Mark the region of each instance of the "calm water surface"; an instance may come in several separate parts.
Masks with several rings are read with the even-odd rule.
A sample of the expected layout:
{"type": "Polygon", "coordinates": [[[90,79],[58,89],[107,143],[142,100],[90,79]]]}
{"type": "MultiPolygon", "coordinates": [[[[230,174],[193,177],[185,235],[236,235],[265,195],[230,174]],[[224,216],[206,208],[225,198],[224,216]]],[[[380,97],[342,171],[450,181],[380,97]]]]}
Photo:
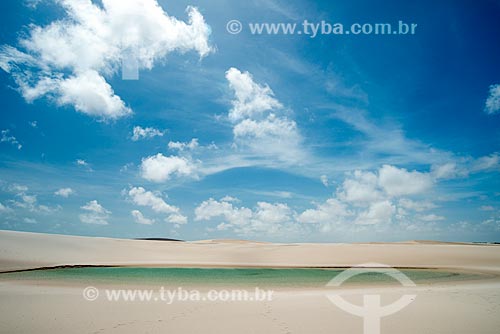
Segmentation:
{"type": "MultiPolygon", "coordinates": [[[[229,285],[276,286],[296,286],[321,287],[345,269],[283,269],[253,268],[163,268],[125,267],[85,267],[83,268],[69,268],[29,271],[14,273],[0,274],[0,279],[54,281],[72,281],[91,284],[100,283],[149,284],[176,285],[196,285],[225,286],[229,285]]],[[[423,269],[405,269],[400,270],[416,283],[426,283],[470,280],[484,278],[484,275],[462,273],[423,269]]],[[[397,283],[392,277],[378,273],[370,273],[365,269],[359,269],[361,274],[351,278],[344,284],[381,283],[397,283]]]]}

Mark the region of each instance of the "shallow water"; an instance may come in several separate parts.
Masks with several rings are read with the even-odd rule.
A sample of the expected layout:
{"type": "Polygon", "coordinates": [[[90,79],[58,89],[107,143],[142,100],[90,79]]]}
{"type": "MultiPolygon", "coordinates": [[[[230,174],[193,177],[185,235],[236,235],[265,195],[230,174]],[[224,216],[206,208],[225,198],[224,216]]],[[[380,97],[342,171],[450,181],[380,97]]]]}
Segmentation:
{"type": "MultiPolygon", "coordinates": [[[[82,268],[67,268],[29,271],[1,274],[0,279],[19,280],[54,281],[71,281],[80,283],[157,284],[176,286],[180,285],[193,286],[197,285],[222,286],[233,285],[238,286],[257,285],[262,286],[305,287],[321,287],[325,285],[333,278],[345,269],[290,269],[250,268],[154,268],[136,267],[84,267],[82,268]]],[[[415,283],[433,283],[470,280],[484,278],[484,275],[463,273],[426,269],[404,269],[399,270],[415,283]]],[[[367,269],[356,269],[357,275],[348,280],[343,284],[380,284],[397,283],[394,278],[384,274],[371,272],[367,269]]]]}

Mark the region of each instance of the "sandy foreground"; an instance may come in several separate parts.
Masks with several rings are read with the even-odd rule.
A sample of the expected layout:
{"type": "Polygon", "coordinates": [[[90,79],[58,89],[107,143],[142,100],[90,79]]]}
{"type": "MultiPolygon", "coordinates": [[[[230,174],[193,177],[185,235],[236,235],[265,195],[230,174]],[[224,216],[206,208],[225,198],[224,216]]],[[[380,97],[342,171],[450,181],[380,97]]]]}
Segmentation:
{"type": "MultiPolygon", "coordinates": [[[[346,267],[373,262],[399,267],[435,268],[488,274],[483,279],[466,282],[451,282],[435,284],[421,284],[410,288],[393,285],[382,287],[347,287],[334,290],[352,302],[362,306],[365,294],[380,294],[384,305],[390,304],[406,293],[416,295],[415,301],[402,310],[381,320],[380,333],[500,333],[500,247],[487,245],[449,244],[425,242],[354,244],[279,244],[225,241],[180,242],[146,241],[80,237],[0,231],[0,271],[7,271],[64,265],[186,266],[329,267],[346,267]]],[[[211,301],[141,302],[111,301],[101,298],[94,301],[86,301],[81,294],[85,286],[72,282],[53,282],[49,284],[3,279],[0,274],[0,333],[327,333],[363,333],[363,319],[338,308],[326,296],[330,289],[277,289],[270,301],[211,301]]],[[[112,287],[95,284],[100,290],[112,287]]]]}

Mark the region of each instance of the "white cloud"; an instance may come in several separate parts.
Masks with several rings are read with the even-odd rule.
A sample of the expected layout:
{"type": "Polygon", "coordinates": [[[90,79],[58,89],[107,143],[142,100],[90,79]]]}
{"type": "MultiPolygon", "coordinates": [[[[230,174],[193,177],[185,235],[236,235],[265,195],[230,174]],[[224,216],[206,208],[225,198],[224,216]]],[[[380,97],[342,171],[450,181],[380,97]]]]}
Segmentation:
{"type": "Polygon", "coordinates": [[[229,115],[230,120],[234,122],[239,121],[245,118],[251,118],[259,115],[266,111],[282,108],[282,104],[274,98],[274,92],[266,85],[260,85],[254,82],[250,72],[242,72],[235,68],[230,68],[226,73],[226,78],[229,82],[230,87],[234,90],[236,99],[233,102],[233,108],[230,110],[229,115]]]}
{"type": "Polygon", "coordinates": [[[38,223],[36,219],[32,218],[25,217],[24,220],[23,218],[24,223],[32,224],[36,224],[38,223]]]}
{"type": "Polygon", "coordinates": [[[221,197],[221,201],[226,202],[239,202],[241,201],[237,198],[230,196],[227,195],[222,198],[221,197]]]}
{"type": "Polygon", "coordinates": [[[223,219],[217,226],[217,230],[231,230],[240,235],[249,236],[260,235],[264,233],[267,235],[284,235],[297,233],[300,228],[295,222],[294,216],[295,214],[286,204],[280,203],[276,203],[258,202],[256,207],[253,210],[245,207],[236,207],[233,203],[222,200],[218,201],[211,198],[201,203],[195,210],[195,220],[200,221],[210,221],[217,218],[223,219]]]}
{"type": "Polygon", "coordinates": [[[141,187],[133,187],[129,190],[128,194],[133,202],[137,205],[142,206],[150,207],[154,211],[158,213],[165,213],[167,214],[172,213],[176,213],[180,210],[176,207],[168,204],[160,197],[156,195],[151,191],[147,191],[141,187]]]}
{"type": "Polygon", "coordinates": [[[176,225],[180,225],[188,223],[187,222],[187,217],[183,215],[179,214],[172,214],[165,219],[166,222],[171,223],[176,225]]]}
{"type": "Polygon", "coordinates": [[[46,205],[39,204],[38,201],[37,196],[35,195],[28,194],[28,187],[16,184],[12,184],[14,185],[9,186],[9,190],[15,193],[17,200],[11,200],[10,202],[16,207],[38,213],[49,214],[59,209],[57,208],[53,208],[46,205]]]}
{"type": "Polygon", "coordinates": [[[495,84],[497,85],[491,85],[489,89],[489,95],[486,101],[485,106],[485,112],[488,114],[495,114],[499,112],[500,110],[500,84],[495,84]]]}
{"type": "MultiPolygon", "coordinates": [[[[114,120],[131,114],[131,108],[126,107],[124,103],[119,96],[115,95],[113,89],[97,71],[91,70],[78,73],[64,80],[55,81],[52,90],[56,94],[58,104],[63,105],[72,105],[76,110],[91,116],[99,118],[114,120]]],[[[35,98],[41,97],[37,95],[35,98]]]]}
{"type": "Polygon", "coordinates": [[[234,92],[235,98],[232,102],[232,107],[228,114],[228,119],[233,125],[233,132],[235,147],[243,149],[243,152],[248,152],[266,159],[271,163],[279,162],[294,163],[305,160],[306,153],[302,146],[302,138],[295,121],[284,114],[283,106],[275,97],[268,85],[260,85],[254,82],[249,72],[242,72],[235,68],[231,68],[225,73],[230,87],[234,92]]]}
{"type": "Polygon", "coordinates": [[[370,172],[356,171],[352,175],[352,177],[347,178],[343,183],[341,187],[337,192],[337,196],[341,199],[347,202],[351,202],[357,205],[364,205],[364,204],[382,199],[384,195],[378,187],[378,176],[374,173],[370,172]]]}
{"type": "Polygon", "coordinates": [[[10,130],[6,129],[4,130],[2,130],[1,133],[0,142],[3,142],[8,143],[16,147],[17,147],[18,151],[22,149],[22,146],[14,136],[10,135],[10,130]]]}
{"type": "Polygon", "coordinates": [[[235,142],[238,147],[247,148],[260,156],[271,158],[276,161],[295,162],[300,161],[304,154],[301,148],[301,143],[302,139],[298,131],[296,122],[285,117],[276,117],[273,113],[263,120],[256,120],[246,119],[235,125],[233,131],[235,142]]]}
{"type": "Polygon", "coordinates": [[[459,176],[465,176],[466,172],[460,169],[455,162],[450,162],[440,165],[434,165],[433,164],[431,174],[432,172],[432,177],[435,179],[451,179],[455,178],[459,176]]]}
{"type": "Polygon", "coordinates": [[[233,130],[233,133],[236,139],[240,139],[253,140],[257,139],[262,141],[277,142],[283,141],[297,143],[300,141],[300,137],[297,131],[297,126],[295,122],[284,117],[280,118],[273,114],[270,114],[266,119],[259,121],[248,119],[246,119],[236,125],[233,130]]]}
{"type": "Polygon", "coordinates": [[[139,126],[135,126],[133,129],[133,133],[132,138],[131,136],[132,141],[138,141],[142,139],[148,139],[153,138],[158,136],[162,137],[164,134],[164,132],[159,130],[152,127],[149,127],[143,128],[139,126]]]}
{"type": "Polygon", "coordinates": [[[351,211],[350,211],[347,205],[337,199],[330,198],[323,204],[318,204],[315,209],[310,209],[303,211],[298,217],[298,221],[302,223],[332,224],[341,223],[345,222],[346,217],[350,217],[355,214],[351,211]]]}
{"type": "Polygon", "coordinates": [[[433,185],[432,177],[427,173],[423,173],[416,171],[412,171],[410,172],[403,168],[399,168],[385,164],[379,171],[379,178],[378,183],[386,192],[389,196],[398,196],[422,193],[430,189],[433,185]]]}
{"type": "Polygon", "coordinates": [[[0,213],[7,213],[12,211],[12,209],[10,209],[10,208],[6,206],[1,203],[0,204],[0,213]]]}
{"type": "Polygon", "coordinates": [[[65,197],[63,198],[67,198],[71,195],[74,194],[74,190],[70,188],[62,188],[58,190],[54,193],[54,194],[58,196],[65,197]]]}
{"type": "Polygon", "coordinates": [[[80,167],[84,168],[89,172],[93,172],[93,170],[90,164],[85,160],[81,159],[77,159],[75,162],[76,165],[80,167]]]}
{"type": "Polygon", "coordinates": [[[198,148],[199,147],[199,143],[197,138],[191,138],[193,139],[189,142],[178,142],[170,141],[168,144],[168,148],[172,150],[184,151],[185,150],[194,150],[198,148]]]}
{"type": "Polygon", "coordinates": [[[414,201],[409,199],[403,198],[398,202],[398,207],[400,207],[404,209],[411,210],[419,212],[426,211],[438,207],[434,204],[430,202],[426,201],[414,201]]]}
{"type": "Polygon", "coordinates": [[[141,224],[147,225],[151,225],[155,223],[154,219],[149,219],[143,216],[143,214],[138,210],[132,210],[131,213],[136,223],[141,224]]]}
{"type": "Polygon", "coordinates": [[[426,215],[418,216],[417,218],[423,221],[428,222],[433,222],[445,220],[445,217],[436,215],[434,214],[430,214],[426,215]]]}
{"type": "Polygon", "coordinates": [[[392,218],[396,210],[395,206],[391,202],[387,200],[386,201],[376,202],[371,204],[367,211],[361,212],[358,216],[356,222],[357,224],[368,225],[373,225],[377,224],[390,223],[392,222],[392,218]]]}
{"type": "Polygon", "coordinates": [[[320,180],[325,187],[328,187],[329,185],[329,181],[327,176],[325,175],[321,175],[320,178],[320,180]]]}
{"type": "Polygon", "coordinates": [[[95,200],[92,200],[85,205],[80,208],[86,212],[79,215],[80,221],[84,223],[90,224],[103,225],[108,225],[108,220],[110,216],[111,212],[107,210],[95,200]]]}
{"type": "Polygon", "coordinates": [[[38,4],[45,0],[22,0],[24,1],[24,5],[32,9],[37,9],[35,8],[39,5],[38,4]]]}
{"type": "Polygon", "coordinates": [[[479,158],[474,161],[471,167],[471,170],[475,172],[485,171],[495,169],[499,169],[500,167],[500,156],[498,153],[494,153],[488,156],[484,156],[479,158]]]}
{"type": "Polygon", "coordinates": [[[143,159],[140,168],[142,177],[147,180],[155,182],[163,182],[169,180],[174,175],[179,177],[186,176],[196,176],[197,167],[192,161],[184,157],[172,156],[167,157],[160,153],[156,154],[158,155],[148,157],[143,159]]]}
{"type": "Polygon", "coordinates": [[[17,184],[13,184],[8,187],[9,192],[10,191],[16,193],[23,193],[28,191],[30,189],[26,186],[17,184]]]}
{"type": "Polygon", "coordinates": [[[162,61],[170,53],[176,51],[180,52],[195,51],[202,57],[212,51],[208,41],[210,30],[199,11],[193,7],[186,8],[189,19],[187,23],[169,15],[162,9],[156,0],[103,0],[101,6],[88,0],[61,0],[56,2],[64,9],[66,16],[45,26],[30,25],[29,35],[19,41],[20,50],[4,45],[0,50],[0,66],[3,70],[11,73],[25,99],[29,102],[44,96],[54,99],[59,104],[72,106],[80,112],[102,119],[115,119],[129,115],[131,111],[106,81],[105,77],[112,77],[120,68],[122,61],[130,58],[136,60],[139,69],[151,69],[158,62],[162,61]]]}
{"type": "Polygon", "coordinates": [[[154,212],[168,215],[167,220],[170,222],[177,224],[183,224],[187,222],[187,218],[180,214],[180,209],[175,206],[167,204],[160,196],[150,191],[146,191],[143,187],[132,187],[128,192],[129,198],[137,205],[145,207],[150,207],[154,212]]]}
{"type": "Polygon", "coordinates": [[[319,224],[321,229],[327,231],[352,225],[376,225],[391,224],[395,218],[400,219],[418,219],[422,221],[422,217],[439,217],[434,215],[416,216],[415,212],[423,212],[436,208],[436,204],[426,201],[417,201],[407,198],[399,198],[403,195],[419,195],[429,190],[433,185],[431,174],[408,170],[389,165],[385,165],[375,172],[365,171],[355,171],[347,175],[343,183],[337,188],[334,196],[321,204],[316,204],[315,208],[306,210],[299,214],[297,220],[302,223],[312,223],[319,224]]]}
{"type": "Polygon", "coordinates": [[[480,209],[482,211],[493,211],[496,209],[492,206],[488,205],[483,205],[485,206],[481,206],[480,209]]]}

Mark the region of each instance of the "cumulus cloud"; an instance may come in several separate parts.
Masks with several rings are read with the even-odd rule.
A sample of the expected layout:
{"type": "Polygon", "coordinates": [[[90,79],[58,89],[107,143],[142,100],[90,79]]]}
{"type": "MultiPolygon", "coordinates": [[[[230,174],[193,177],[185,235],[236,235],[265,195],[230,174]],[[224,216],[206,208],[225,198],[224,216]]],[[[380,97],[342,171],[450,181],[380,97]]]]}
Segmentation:
{"type": "Polygon", "coordinates": [[[357,224],[370,225],[386,223],[392,223],[392,218],[396,210],[395,206],[388,200],[384,200],[386,201],[377,202],[370,204],[368,210],[360,213],[357,218],[356,222],[357,224]]]}
{"type": "Polygon", "coordinates": [[[79,166],[89,166],[89,165],[85,160],[81,159],[78,159],[74,162],[79,166]]]}
{"type": "Polygon", "coordinates": [[[62,188],[58,190],[54,193],[54,194],[61,197],[67,198],[71,195],[74,194],[74,190],[70,188],[62,188]]]}
{"type": "Polygon", "coordinates": [[[191,141],[187,142],[178,142],[171,141],[168,143],[168,147],[170,150],[174,150],[183,151],[187,150],[191,151],[196,149],[199,147],[199,143],[197,138],[192,138],[191,141]]]}
{"type": "Polygon", "coordinates": [[[154,219],[149,219],[143,216],[143,214],[138,210],[132,210],[131,213],[136,223],[146,225],[151,225],[155,223],[154,219]]]}
{"type": "Polygon", "coordinates": [[[298,217],[298,221],[302,223],[312,223],[323,224],[340,223],[344,222],[346,217],[350,217],[354,215],[354,212],[350,211],[346,203],[341,202],[337,199],[331,198],[322,204],[318,204],[315,209],[308,209],[301,213],[298,217]]]}
{"type": "Polygon", "coordinates": [[[379,177],[378,184],[384,189],[388,195],[393,196],[409,195],[414,194],[421,193],[429,189],[433,186],[433,180],[429,173],[423,173],[416,171],[408,171],[403,168],[399,168],[385,164],[379,171],[379,177]]]}
{"type": "Polygon", "coordinates": [[[108,225],[108,220],[110,216],[111,212],[107,210],[100,204],[99,204],[97,200],[92,200],[85,205],[80,208],[86,212],[79,215],[79,217],[81,222],[89,224],[104,225],[108,225]]]}
{"type": "Polygon", "coordinates": [[[436,208],[436,204],[426,201],[415,201],[405,196],[416,196],[424,194],[432,188],[434,180],[430,172],[426,173],[415,171],[410,171],[406,169],[388,165],[384,165],[376,171],[357,171],[347,174],[346,178],[336,190],[334,197],[327,199],[324,203],[316,204],[314,208],[306,210],[297,216],[300,223],[315,223],[330,228],[342,228],[349,225],[375,225],[390,224],[396,219],[424,220],[422,215],[417,217],[416,212],[424,212],[436,208]]]}
{"type": "Polygon", "coordinates": [[[196,176],[197,166],[188,158],[176,156],[169,156],[167,157],[160,153],[156,155],[152,156],[143,159],[140,167],[141,175],[144,179],[154,182],[164,182],[170,179],[174,176],[180,177],[185,176],[196,176]]]}
{"type": "Polygon", "coordinates": [[[488,114],[495,114],[499,112],[500,112],[500,85],[498,84],[494,84],[496,85],[491,85],[489,89],[489,95],[486,101],[485,106],[485,112],[488,114]]]}
{"type": "Polygon", "coordinates": [[[327,176],[325,175],[321,175],[320,178],[321,183],[326,187],[330,186],[329,185],[329,181],[327,176]]]}
{"type": "Polygon", "coordinates": [[[24,193],[28,191],[29,189],[28,187],[23,185],[17,184],[10,184],[8,188],[9,191],[15,193],[24,193]]]}
{"type": "Polygon", "coordinates": [[[216,221],[218,230],[230,230],[242,235],[252,235],[264,232],[267,236],[278,235],[285,230],[295,234],[308,226],[316,226],[320,232],[340,232],[360,230],[365,230],[369,226],[374,226],[378,229],[386,229],[396,225],[401,228],[416,230],[421,230],[427,228],[435,228],[434,223],[446,219],[429,211],[438,207],[430,201],[419,200],[411,197],[420,198],[431,190],[434,184],[431,172],[410,171],[404,168],[389,165],[385,165],[375,171],[356,171],[346,174],[346,179],[337,188],[332,197],[321,203],[313,203],[314,207],[297,212],[284,203],[274,203],[260,202],[253,208],[238,205],[237,200],[232,197],[225,197],[220,200],[210,199],[203,202],[195,209],[195,221],[216,221]]]}
{"type": "Polygon", "coordinates": [[[13,205],[15,207],[27,210],[31,212],[46,214],[54,213],[58,208],[49,207],[49,206],[38,203],[38,199],[36,195],[30,194],[28,192],[29,188],[26,186],[15,184],[9,186],[9,191],[14,192],[16,197],[16,199],[10,201],[13,205]]]}
{"type": "Polygon", "coordinates": [[[132,187],[128,192],[128,196],[133,203],[140,206],[147,207],[151,208],[154,212],[168,215],[166,220],[175,224],[183,224],[187,222],[187,218],[182,215],[179,208],[175,206],[168,204],[161,198],[161,194],[156,194],[150,191],[145,190],[143,187],[132,187]]]}
{"type": "MultiPolygon", "coordinates": [[[[76,110],[91,116],[106,119],[117,119],[128,115],[132,113],[131,109],[127,107],[120,97],[115,94],[112,88],[106,81],[104,77],[94,70],[86,70],[62,80],[60,79],[53,79],[50,83],[50,88],[49,92],[54,92],[57,97],[57,103],[61,105],[68,105],[73,106],[76,110]]],[[[48,93],[47,91],[32,97],[37,98],[48,93]]]]}
{"type": "Polygon", "coordinates": [[[23,149],[22,148],[22,146],[19,142],[14,136],[10,135],[10,130],[6,129],[4,130],[2,130],[1,133],[0,142],[3,142],[8,143],[14,146],[19,150],[23,149]]]}
{"type": "Polygon", "coordinates": [[[91,165],[85,160],[83,159],[77,159],[75,162],[76,165],[85,169],[90,172],[93,172],[91,165]]]}
{"type": "Polygon", "coordinates": [[[233,106],[229,113],[229,119],[235,122],[247,118],[251,118],[259,115],[266,111],[276,109],[282,108],[282,104],[278,100],[274,98],[274,94],[270,87],[266,85],[260,85],[254,82],[250,72],[242,72],[235,68],[230,68],[226,73],[226,78],[228,81],[235,94],[236,99],[232,102],[233,106]]]}
{"type": "Polygon", "coordinates": [[[200,221],[209,221],[215,219],[220,219],[221,221],[217,226],[217,230],[231,230],[240,235],[251,236],[264,233],[267,235],[285,235],[288,233],[297,233],[300,229],[299,225],[295,223],[294,217],[295,213],[286,204],[280,203],[276,203],[258,202],[254,209],[243,207],[236,207],[233,203],[223,199],[217,200],[212,198],[201,203],[195,210],[195,220],[200,221]]]}
{"type": "Polygon", "coordinates": [[[159,130],[152,127],[149,127],[143,128],[139,126],[135,126],[133,129],[133,133],[132,138],[131,136],[132,141],[138,141],[142,139],[148,139],[153,138],[158,136],[162,137],[164,134],[164,132],[159,130]]]}
{"type": "MultiPolygon", "coordinates": [[[[285,145],[292,147],[300,145],[301,138],[298,132],[297,125],[294,121],[284,117],[278,117],[274,114],[270,114],[268,117],[262,120],[258,120],[246,119],[235,125],[233,129],[234,139],[241,144],[242,142],[251,146],[255,149],[265,149],[265,147],[260,146],[264,143],[269,143],[277,144],[281,146],[285,145]]],[[[269,148],[274,147],[271,144],[269,148]]]]}
{"type": "Polygon", "coordinates": [[[232,107],[228,114],[228,119],[233,125],[233,133],[235,144],[239,147],[247,149],[256,154],[266,157],[287,162],[297,162],[304,158],[304,152],[301,146],[302,138],[295,121],[284,115],[283,105],[275,98],[272,90],[266,85],[260,85],[255,82],[249,72],[242,72],[235,68],[230,68],[226,73],[226,78],[229,82],[229,86],[234,92],[235,98],[232,102],[232,107]]]}
{"type": "Polygon", "coordinates": [[[178,213],[179,209],[166,203],[162,198],[156,195],[152,191],[147,191],[142,187],[133,187],[129,190],[128,194],[133,202],[137,205],[150,207],[152,209],[156,212],[161,213],[178,213]]]}
{"type": "Polygon", "coordinates": [[[166,222],[171,223],[177,225],[187,224],[187,217],[181,214],[173,214],[171,215],[170,215],[166,218],[165,219],[166,222]]]}
{"type": "Polygon", "coordinates": [[[337,192],[337,196],[344,201],[363,205],[370,202],[380,200],[384,195],[378,186],[379,176],[372,172],[357,171],[353,172],[352,177],[347,178],[343,183],[341,187],[337,192]]]}
{"type": "Polygon", "coordinates": [[[113,90],[105,78],[114,76],[123,62],[133,58],[139,69],[150,69],[170,53],[176,51],[180,52],[195,51],[202,57],[212,51],[208,41],[210,29],[200,12],[194,7],[187,7],[188,21],[184,22],[167,14],[160,6],[156,0],[103,0],[101,5],[88,0],[60,0],[56,2],[64,10],[65,16],[45,26],[31,25],[28,36],[19,40],[19,48],[5,45],[0,48],[0,67],[5,71],[10,73],[18,85],[22,96],[29,102],[42,97],[47,97],[59,104],[72,106],[79,112],[102,119],[109,120],[117,119],[131,114],[131,110],[113,90]]]}

